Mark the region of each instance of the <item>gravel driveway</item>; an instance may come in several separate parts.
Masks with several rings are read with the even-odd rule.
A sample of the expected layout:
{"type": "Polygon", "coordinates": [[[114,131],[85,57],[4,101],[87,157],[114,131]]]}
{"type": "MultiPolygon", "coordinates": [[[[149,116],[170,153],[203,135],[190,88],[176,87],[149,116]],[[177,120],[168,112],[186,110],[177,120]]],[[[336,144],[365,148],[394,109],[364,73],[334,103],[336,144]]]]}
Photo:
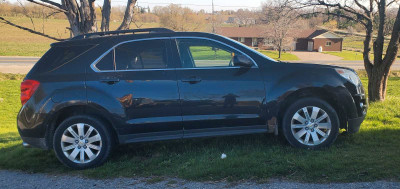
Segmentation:
{"type": "Polygon", "coordinates": [[[120,178],[99,180],[93,179],[89,179],[76,176],[65,176],[67,175],[58,176],[43,174],[32,174],[14,171],[0,170],[0,188],[4,189],[13,188],[11,189],[52,188],[58,188],[62,189],[67,188],[83,188],[87,189],[92,188],[145,188],[149,189],[168,188],[280,188],[309,188],[313,189],[328,188],[338,189],[351,188],[385,188],[389,189],[400,188],[400,183],[396,182],[381,181],[373,182],[351,183],[312,184],[272,180],[269,183],[259,184],[252,182],[231,183],[223,182],[195,182],[172,178],[158,180],[149,178],[120,178]]]}

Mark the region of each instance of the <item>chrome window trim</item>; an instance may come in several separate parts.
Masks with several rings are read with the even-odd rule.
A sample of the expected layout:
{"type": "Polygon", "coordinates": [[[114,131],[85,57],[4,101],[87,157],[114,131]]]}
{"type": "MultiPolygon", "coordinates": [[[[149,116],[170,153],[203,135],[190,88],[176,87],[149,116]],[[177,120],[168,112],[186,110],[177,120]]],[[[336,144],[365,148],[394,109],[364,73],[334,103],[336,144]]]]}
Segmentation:
{"type": "Polygon", "coordinates": [[[147,69],[125,70],[99,70],[96,66],[96,64],[110,52],[120,45],[127,43],[139,41],[155,40],[172,39],[202,39],[216,42],[228,47],[239,52],[244,55],[252,61],[256,69],[257,67],[258,69],[258,64],[248,55],[244,53],[240,50],[227,44],[220,41],[204,37],[187,36],[183,36],[179,37],[180,36],[176,37],[159,37],[153,38],[137,39],[120,42],[109,49],[102,54],[94,61],[90,64],[91,69],[95,72],[119,72],[140,71],[150,71],[171,70],[177,70],[198,69],[222,69],[241,68],[238,66],[225,66],[207,67],[185,68],[167,68],[151,69],[147,69]]]}

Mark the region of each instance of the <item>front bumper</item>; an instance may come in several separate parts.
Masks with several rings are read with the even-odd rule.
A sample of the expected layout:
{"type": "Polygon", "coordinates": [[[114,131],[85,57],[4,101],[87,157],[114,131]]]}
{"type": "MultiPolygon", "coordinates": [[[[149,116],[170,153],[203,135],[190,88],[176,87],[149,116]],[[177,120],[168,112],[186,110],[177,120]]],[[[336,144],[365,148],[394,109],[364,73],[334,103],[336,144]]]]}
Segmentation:
{"type": "Polygon", "coordinates": [[[348,127],[347,132],[350,133],[355,133],[359,131],[361,124],[363,121],[365,117],[365,114],[364,116],[352,119],[348,119],[348,127]]]}

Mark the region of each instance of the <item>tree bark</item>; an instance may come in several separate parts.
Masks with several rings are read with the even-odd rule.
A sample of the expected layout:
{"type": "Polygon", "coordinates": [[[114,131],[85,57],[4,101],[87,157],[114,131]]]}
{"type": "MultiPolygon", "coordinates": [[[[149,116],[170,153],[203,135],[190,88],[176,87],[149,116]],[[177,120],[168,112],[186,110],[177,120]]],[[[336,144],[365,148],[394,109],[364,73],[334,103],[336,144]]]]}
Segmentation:
{"type": "Polygon", "coordinates": [[[127,5],[124,16],[123,20],[121,24],[118,28],[117,30],[124,30],[129,29],[130,24],[132,21],[133,16],[134,12],[134,8],[137,0],[128,0],[127,5]]]}
{"type": "MultiPolygon", "coordinates": [[[[384,41],[383,34],[383,28],[381,29],[381,25],[384,20],[380,20],[380,25],[379,30],[382,30],[382,31],[378,31],[378,37],[374,45],[374,64],[372,68],[367,71],[369,77],[368,96],[370,101],[381,101],[385,100],[388,77],[390,73],[390,68],[396,59],[399,47],[400,27],[400,10],[399,8],[396,18],[395,22],[393,27],[392,34],[388,47],[386,51],[386,54],[382,60],[383,48],[384,41]],[[382,35],[382,37],[379,36],[380,32],[382,35]]],[[[381,11],[378,12],[381,14],[381,11]]]]}
{"type": "Polygon", "coordinates": [[[96,16],[94,8],[94,0],[80,0],[81,4],[79,11],[80,21],[80,26],[82,33],[88,33],[95,32],[97,31],[96,22],[96,16]]]}
{"type": "Polygon", "coordinates": [[[62,0],[63,7],[67,10],[66,15],[70,24],[70,30],[73,36],[75,36],[79,35],[83,33],[80,29],[79,19],[80,20],[78,13],[79,15],[79,10],[77,2],[74,0],[62,0]]]}
{"type": "Polygon", "coordinates": [[[278,58],[280,59],[281,58],[282,46],[282,39],[280,39],[279,44],[279,53],[278,58]]]}
{"type": "Polygon", "coordinates": [[[110,16],[111,12],[111,0],[104,0],[104,2],[102,10],[102,18],[101,27],[101,31],[109,31],[110,16]]]}

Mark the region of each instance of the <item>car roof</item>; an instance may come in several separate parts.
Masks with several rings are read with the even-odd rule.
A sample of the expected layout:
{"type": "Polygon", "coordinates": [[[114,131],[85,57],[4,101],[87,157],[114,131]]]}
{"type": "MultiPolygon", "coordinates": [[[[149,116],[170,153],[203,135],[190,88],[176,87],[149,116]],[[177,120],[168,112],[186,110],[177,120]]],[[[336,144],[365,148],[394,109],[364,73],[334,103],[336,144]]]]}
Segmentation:
{"type": "Polygon", "coordinates": [[[214,38],[223,37],[216,34],[207,33],[203,32],[176,32],[167,29],[156,32],[143,33],[143,31],[150,31],[153,29],[161,29],[159,28],[150,28],[146,29],[139,29],[140,31],[139,33],[135,33],[139,30],[124,30],[120,33],[117,31],[113,31],[109,34],[106,32],[102,32],[80,35],[70,39],[52,44],[52,46],[73,46],[85,44],[85,45],[96,44],[101,44],[106,42],[109,43],[118,43],[123,41],[139,39],[153,38],[164,37],[189,37],[187,36],[195,37],[199,37],[214,38]]]}

